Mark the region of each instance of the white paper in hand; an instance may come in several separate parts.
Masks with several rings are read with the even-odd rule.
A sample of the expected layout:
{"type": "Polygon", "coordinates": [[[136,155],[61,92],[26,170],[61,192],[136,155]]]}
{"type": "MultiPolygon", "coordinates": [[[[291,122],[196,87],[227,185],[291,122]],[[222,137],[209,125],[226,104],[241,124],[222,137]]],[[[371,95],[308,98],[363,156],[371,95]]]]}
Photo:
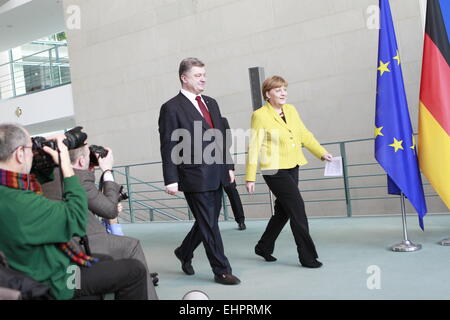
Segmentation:
{"type": "Polygon", "coordinates": [[[334,177],[339,176],[343,176],[342,157],[333,157],[331,162],[326,162],[325,170],[324,172],[324,176],[330,176],[334,177]]]}

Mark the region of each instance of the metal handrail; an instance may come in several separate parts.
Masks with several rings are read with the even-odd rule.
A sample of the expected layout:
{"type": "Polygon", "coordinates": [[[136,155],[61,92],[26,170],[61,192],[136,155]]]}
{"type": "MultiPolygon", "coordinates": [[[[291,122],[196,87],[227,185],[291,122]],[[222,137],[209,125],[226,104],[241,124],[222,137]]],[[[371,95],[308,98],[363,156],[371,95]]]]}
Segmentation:
{"type": "MultiPolygon", "coordinates": [[[[150,183],[146,183],[139,179],[129,175],[129,166],[119,166],[114,168],[118,174],[125,176],[127,183],[127,191],[129,194],[129,211],[132,223],[135,220],[132,203],[138,203],[147,207],[147,209],[154,210],[164,216],[172,218],[176,221],[178,218],[162,210],[163,209],[170,209],[178,211],[183,214],[185,214],[184,212],[177,210],[177,208],[170,207],[160,203],[158,200],[153,200],[145,196],[144,199],[136,200],[132,200],[132,191],[131,186],[130,179],[137,181],[139,183],[155,189],[158,191],[163,191],[163,189],[156,186],[150,183]],[[142,203],[146,201],[152,201],[156,203],[165,206],[162,208],[156,208],[152,206],[142,203]],[[125,173],[119,172],[120,167],[125,169],[125,173]]],[[[184,200],[184,198],[177,196],[177,198],[184,200]]]]}
{"type": "MultiPolygon", "coordinates": [[[[188,220],[192,220],[192,215],[187,204],[184,197],[179,196],[168,198],[159,197],[157,192],[165,194],[164,181],[159,179],[154,181],[145,181],[134,177],[130,175],[130,170],[139,167],[155,165],[161,165],[161,161],[149,162],[120,166],[113,168],[122,175],[126,176],[127,184],[127,189],[130,193],[129,206],[126,211],[130,216],[132,222],[135,222],[134,211],[153,210],[164,217],[179,221],[181,218],[170,214],[166,210],[171,210],[178,213],[188,220]],[[138,186],[146,189],[142,189],[135,191],[131,189],[138,186]],[[134,207],[134,204],[139,204],[145,208],[140,208],[134,207]],[[175,205],[170,205],[170,201],[178,201],[175,205]],[[125,173],[119,171],[125,168],[125,173]],[[183,204],[178,202],[183,200],[183,204]]],[[[346,145],[350,143],[375,141],[373,137],[364,139],[358,139],[324,143],[321,145],[335,145],[339,146],[340,154],[343,159],[343,169],[344,175],[341,177],[319,177],[299,179],[299,182],[324,181],[343,181],[342,186],[329,187],[317,189],[306,189],[301,193],[344,191],[344,197],[337,196],[325,199],[314,199],[304,200],[305,203],[330,202],[346,202],[346,217],[353,217],[352,206],[352,201],[379,200],[401,198],[398,196],[352,196],[351,190],[362,190],[386,188],[386,185],[374,184],[354,186],[350,185],[350,181],[361,178],[372,178],[387,175],[384,173],[375,173],[349,174],[348,169],[359,167],[376,166],[380,168],[378,163],[374,162],[360,163],[348,163],[348,159],[346,145]]],[[[253,201],[255,202],[245,201],[251,196],[258,197],[265,196],[270,196],[270,191],[248,194],[242,194],[244,206],[267,205],[273,206],[269,197],[267,201],[253,201]]],[[[229,205],[224,195],[223,210],[222,215],[227,221],[228,217],[227,209],[229,205]]],[[[300,169],[301,172],[312,172],[324,169],[322,167],[307,168],[300,169]]],[[[437,194],[426,194],[425,197],[437,197],[437,194]]],[[[245,173],[236,173],[236,177],[244,177],[245,173]]],[[[243,152],[241,153],[234,153],[234,156],[247,154],[243,152]]],[[[238,188],[246,184],[244,183],[237,183],[238,188]]],[[[266,183],[263,182],[256,182],[257,185],[262,185],[266,183]]],[[[423,185],[430,185],[428,182],[423,185]]]]}
{"type": "Polygon", "coordinates": [[[52,43],[53,47],[52,48],[46,49],[32,54],[27,56],[24,56],[20,58],[13,60],[10,61],[0,65],[0,67],[14,63],[20,60],[23,60],[24,58],[28,58],[39,54],[48,51],[53,50],[59,47],[67,47],[67,44],[53,45],[52,43]]]}

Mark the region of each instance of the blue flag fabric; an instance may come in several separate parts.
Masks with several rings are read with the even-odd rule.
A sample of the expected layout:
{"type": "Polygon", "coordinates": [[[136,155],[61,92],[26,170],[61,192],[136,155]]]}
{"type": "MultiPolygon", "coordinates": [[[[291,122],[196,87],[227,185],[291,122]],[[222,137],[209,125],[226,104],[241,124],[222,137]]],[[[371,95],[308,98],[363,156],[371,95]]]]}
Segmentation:
{"type": "Polygon", "coordinates": [[[375,128],[375,157],[388,175],[388,190],[390,194],[398,194],[403,193],[408,199],[418,214],[420,227],[424,230],[423,218],[426,214],[427,210],[416,151],[416,146],[409,114],[402,73],[401,64],[390,8],[389,0],[380,0],[380,20],[377,85],[375,128]]]}

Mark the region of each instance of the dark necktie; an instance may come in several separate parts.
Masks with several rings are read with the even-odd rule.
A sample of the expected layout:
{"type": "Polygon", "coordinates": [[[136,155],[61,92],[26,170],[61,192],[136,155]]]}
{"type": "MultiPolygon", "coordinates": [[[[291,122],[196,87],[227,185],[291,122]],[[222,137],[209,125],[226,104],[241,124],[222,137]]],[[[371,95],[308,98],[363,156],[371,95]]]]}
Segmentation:
{"type": "Polygon", "coordinates": [[[200,108],[201,112],[202,113],[205,120],[209,125],[212,128],[214,128],[214,126],[209,112],[202,100],[200,96],[197,96],[196,99],[200,108]]]}

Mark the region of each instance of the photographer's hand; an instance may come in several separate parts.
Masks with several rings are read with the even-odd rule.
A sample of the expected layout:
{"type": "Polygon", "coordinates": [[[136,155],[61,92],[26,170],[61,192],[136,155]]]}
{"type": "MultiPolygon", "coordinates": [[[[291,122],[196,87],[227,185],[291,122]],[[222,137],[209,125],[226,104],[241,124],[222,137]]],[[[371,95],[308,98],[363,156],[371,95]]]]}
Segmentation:
{"type": "Polygon", "coordinates": [[[107,156],[103,158],[102,158],[98,156],[100,155],[96,154],[99,164],[99,166],[102,171],[103,172],[107,170],[112,170],[114,164],[114,160],[112,150],[109,148],[104,148],[109,151],[108,152],[107,156]]]}
{"type": "Polygon", "coordinates": [[[51,156],[54,162],[60,166],[63,174],[64,178],[70,177],[74,175],[74,172],[72,167],[68,150],[67,146],[62,142],[66,138],[63,134],[53,137],[56,139],[58,148],[60,152],[60,158],[58,154],[58,151],[54,150],[50,147],[44,146],[43,150],[51,156]],[[60,160],[61,158],[61,164],[59,160],[60,160]]]}

